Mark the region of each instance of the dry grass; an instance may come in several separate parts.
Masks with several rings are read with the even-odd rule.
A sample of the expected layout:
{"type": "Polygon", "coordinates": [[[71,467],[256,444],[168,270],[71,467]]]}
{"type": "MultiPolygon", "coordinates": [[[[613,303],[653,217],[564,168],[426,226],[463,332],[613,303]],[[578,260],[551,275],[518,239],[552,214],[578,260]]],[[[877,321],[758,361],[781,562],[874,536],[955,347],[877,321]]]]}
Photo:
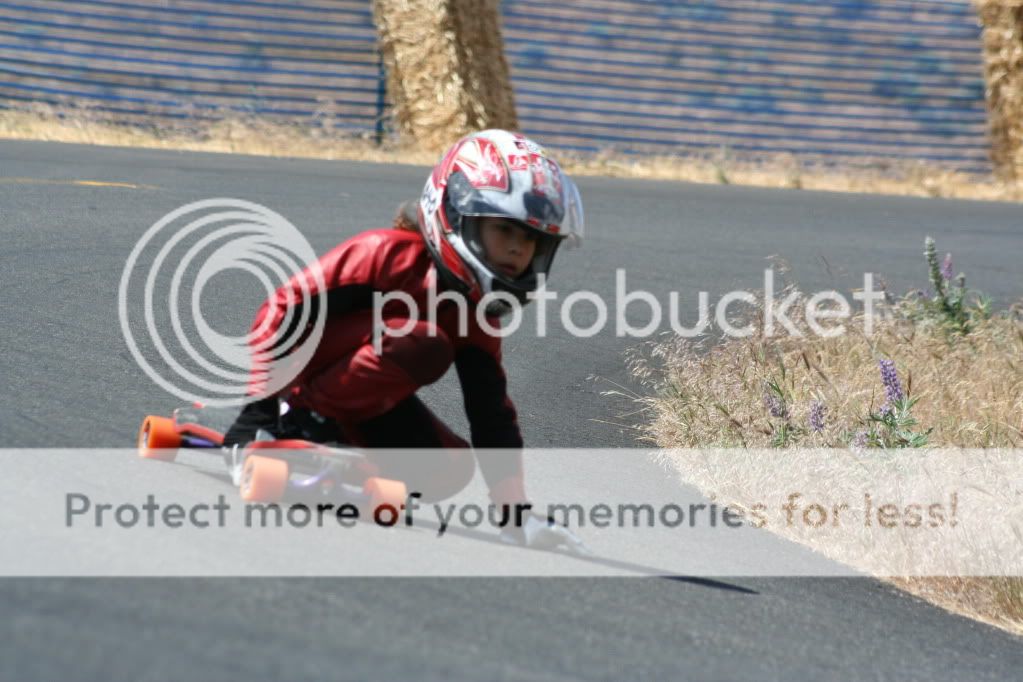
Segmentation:
{"type": "Polygon", "coordinates": [[[661,156],[634,158],[610,154],[600,154],[589,157],[566,155],[567,160],[563,165],[575,174],[682,181],[709,184],[729,184],[773,188],[884,194],[906,196],[1004,201],[1023,201],[1023,183],[961,172],[920,162],[876,159],[867,167],[847,167],[830,165],[786,154],[744,159],[723,150],[713,155],[661,156]]]}
{"type": "MultiPolygon", "coordinates": [[[[400,144],[389,138],[379,144],[370,136],[341,135],[328,122],[312,125],[230,116],[216,122],[186,122],[175,126],[127,125],[108,120],[87,109],[56,110],[42,105],[25,110],[0,110],[0,139],[45,140],[61,142],[336,160],[351,160],[431,166],[438,160],[435,152],[400,144]]],[[[644,157],[639,159],[607,153],[589,156],[561,154],[562,165],[572,174],[798,189],[875,193],[899,195],[1011,201],[1023,201],[1023,184],[963,174],[923,164],[879,162],[876,170],[842,169],[812,165],[789,156],[764,158],[757,161],[736,159],[725,153],[709,156],[644,157]]]]}
{"type": "MultiPolygon", "coordinates": [[[[708,468],[693,448],[723,447],[754,448],[841,448],[861,465],[888,460],[891,450],[859,449],[856,435],[877,425],[869,415],[879,413],[886,398],[879,371],[879,359],[893,359],[907,396],[917,400],[910,411],[919,424],[912,430],[927,434],[928,447],[1023,448],[1023,301],[987,319],[978,314],[969,333],[952,333],[948,324],[921,313],[921,299],[915,295],[887,304],[871,332],[865,333],[862,314],[846,322],[849,332],[827,339],[811,333],[800,310],[802,295],[789,309],[789,317],[805,336],[797,339],[781,329],[772,338],[763,334],[763,305],[746,316],[755,322],[753,336],[711,343],[673,337],[637,350],[629,359],[633,371],[655,394],[642,400],[647,411],[646,438],[664,448],[678,448],[670,462],[683,478],[705,491],[739,498],[756,490],[777,490],[799,473],[774,467],[778,462],[752,456],[724,467],[708,468]],[[817,432],[808,421],[815,401],[826,406],[823,428],[817,432]]],[[[1023,580],[1003,566],[993,566],[989,572],[963,574],[1011,577],[894,578],[894,583],[938,605],[1023,634],[1023,580]]],[[[834,558],[869,569],[860,554],[840,546],[847,538],[822,546],[819,536],[808,542],[834,558]]],[[[968,478],[975,487],[991,490],[1019,477],[971,470],[968,478]]],[[[972,556],[990,556],[997,561],[1000,552],[978,546],[972,556]]],[[[1002,504],[997,513],[1011,517],[1020,511],[1002,504]]],[[[1003,491],[1014,503],[1018,503],[1018,491],[1003,491]]],[[[942,553],[942,546],[933,547],[934,556],[942,553]]],[[[786,466],[802,468],[792,459],[786,466]]]]}
{"type": "Polygon", "coordinates": [[[106,119],[88,110],[57,110],[44,106],[36,106],[28,110],[0,110],[0,139],[37,140],[100,145],[243,154],[266,156],[415,164],[429,166],[436,162],[436,155],[401,146],[390,140],[379,146],[370,136],[356,136],[337,132],[328,125],[320,127],[284,122],[272,122],[253,117],[229,116],[217,121],[205,122],[193,121],[176,125],[127,125],[106,119]]]}
{"type": "Polygon", "coordinates": [[[805,430],[813,401],[823,402],[828,412],[823,432],[808,431],[791,444],[818,447],[845,447],[857,432],[868,427],[867,413],[879,410],[886,397],[879,379],[878,359],[893,359],[910,396],[919,399],[912,415],[932,430],[929,441],[935,445],[977,448],[998,447],[1023,447],[1023,327],[1017,318],[998,317],[980,323],[974,332],[952,343],[937,327],[927,328],[899,318],[878,322],[870,335],[862,333],[862,317],[849,323],[850,332],[834,338],[780,336],[768,339],[761,334],[713,345],[674,338],[651,347],[649,356],[633,357],[634,373],[656,385],[662,396],[654,402],[649,435],[664,447],[772,447],[786,421],[805,430]],[[784,392],[788,421],[771,416],[764,405],[766,386],[773,382],[784,392]]]}
{"type": "Polygon", "coordinates": [[[890,582],[904,590],[954,613],[979,620],[1023,636],[1023,579],[1016,577],[993,576],[989,577],[960,577],[890,578],[890,582]]]}

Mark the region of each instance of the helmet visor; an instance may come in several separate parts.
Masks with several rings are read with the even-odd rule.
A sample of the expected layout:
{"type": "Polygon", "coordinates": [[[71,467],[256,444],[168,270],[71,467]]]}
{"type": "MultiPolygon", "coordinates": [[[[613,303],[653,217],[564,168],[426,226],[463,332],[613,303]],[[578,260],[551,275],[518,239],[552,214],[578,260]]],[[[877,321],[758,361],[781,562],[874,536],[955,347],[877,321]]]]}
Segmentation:
{"type": "Polygon", "coordinates": [[[452,223],[456,223],[459,216],[478,216],[506,217],[520,222],[541,233],[558,238],[574,236],[575,240],[581,239],[583,228],[583,214],[581,201],[576,185],[567,177],[558,172],[559,184],[544,191],[507,192],[491,189],[479,189],[473,186],[463,173],[456,171],[448,177],[446,193],[450,207],[457,215],[452,223]]]}

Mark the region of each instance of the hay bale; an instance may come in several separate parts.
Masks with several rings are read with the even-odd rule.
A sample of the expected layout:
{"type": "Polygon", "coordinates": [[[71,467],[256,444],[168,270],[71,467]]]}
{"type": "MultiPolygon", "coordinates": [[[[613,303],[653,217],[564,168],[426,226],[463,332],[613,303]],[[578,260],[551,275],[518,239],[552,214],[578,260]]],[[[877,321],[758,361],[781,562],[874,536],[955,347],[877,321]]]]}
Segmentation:
{"type": "Polygon", "coordinates": [[[492,127],[517,129],[518,125],[500,26],[499,0],[374,0],[373,5],[381,52],[387,72],[387,84],[395,125],[401,137],[423,150],[441,151],[465,133],[492,127]]]}
{"type": "Polygon", "coordinates": [[[1023,0],[975,0],[983,31],[986,89],[991,145],[991,158],[999,175],[1010,180],[1023,178],[1023,0]]]}

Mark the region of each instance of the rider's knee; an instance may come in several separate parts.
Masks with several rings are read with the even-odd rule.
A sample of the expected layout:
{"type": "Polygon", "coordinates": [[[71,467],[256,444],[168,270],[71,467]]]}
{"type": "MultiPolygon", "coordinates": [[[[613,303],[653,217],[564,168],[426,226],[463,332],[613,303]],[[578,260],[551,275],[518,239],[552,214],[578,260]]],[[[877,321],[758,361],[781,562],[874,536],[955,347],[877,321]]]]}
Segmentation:
{"type": "Polygon", "coordinates": [[[408,333],[398,336],[386,336],[382,348],[382,353],[398,365],[420,385],[430,384],[440,379],[448,370],[454,359],[454,350],[448,336],[435,325],[425,321],[416,321],[408,333]]]}

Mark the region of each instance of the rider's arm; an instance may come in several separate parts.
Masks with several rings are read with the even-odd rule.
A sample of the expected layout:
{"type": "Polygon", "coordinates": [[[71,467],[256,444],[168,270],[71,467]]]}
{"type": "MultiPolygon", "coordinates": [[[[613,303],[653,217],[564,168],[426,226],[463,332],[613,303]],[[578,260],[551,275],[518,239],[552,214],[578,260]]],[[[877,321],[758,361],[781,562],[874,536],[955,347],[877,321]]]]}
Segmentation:
{"type": "Polygon", "coordinates": [[[248,389],[250,400],[225,435],[224,445],[248,442],[253,439],[257,429],[275,426],[278,416],[278,402],[274,393],[267,388],[268,370],[272,363],[280,362],[288,354],[278,349],[294,348],[302,342],[320,312],[320,281],[325,288],[322,299],[326,304],[326,319],[338,317],[354,311],[371,307],[376,275],[380,269],[375,260],[389,250],[380,248],[385,236],[375,231],[362,234],[339,245],[291,278],[274,292],[260,307],[250,329],[253,366],[248,389]],[[298,326],[307,306],[306,327],[300,331],[298,326]]]}
{"type": "Polygon", "coordinates": [[[482,474],[489,488],[492,500],[497,504],[518,504],[526,501],[524,486],[521,448],[523,443],[515,408],[507,394],[505,374],[501,366],[499,353],[470,344],[456,351],[455,364],[462,388],[466,414],[470,425],[471,439],[482,474]]]}

